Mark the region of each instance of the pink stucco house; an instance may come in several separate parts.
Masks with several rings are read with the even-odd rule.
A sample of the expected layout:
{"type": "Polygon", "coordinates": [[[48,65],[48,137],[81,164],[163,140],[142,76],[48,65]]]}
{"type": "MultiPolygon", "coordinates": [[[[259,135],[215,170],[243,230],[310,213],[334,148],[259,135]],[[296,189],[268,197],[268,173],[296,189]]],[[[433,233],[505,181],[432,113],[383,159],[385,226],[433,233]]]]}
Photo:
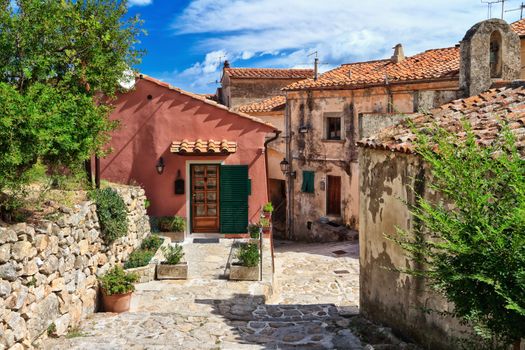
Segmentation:
{"type": "Polygon", "coordinates": [[[151,204],[147,212],[153,216],[181,216],[187,219],[187,235],[194,233],[213,233],[232,234],[245,233],[248,222],[257,221],[261,206],[268,202],[265,153],[265,138],[276,130],[273,126],[249,115],[235,112],[202,96],[187,92],[147,76],[140,74],[132,91],[119,94],[114,102],[115,108],[110,118],[119,121],[120,125],[112,134],[110,154],[100,160],[100,173],[102,178],[117,183],[137,183],[143,187],[151,204]]]}

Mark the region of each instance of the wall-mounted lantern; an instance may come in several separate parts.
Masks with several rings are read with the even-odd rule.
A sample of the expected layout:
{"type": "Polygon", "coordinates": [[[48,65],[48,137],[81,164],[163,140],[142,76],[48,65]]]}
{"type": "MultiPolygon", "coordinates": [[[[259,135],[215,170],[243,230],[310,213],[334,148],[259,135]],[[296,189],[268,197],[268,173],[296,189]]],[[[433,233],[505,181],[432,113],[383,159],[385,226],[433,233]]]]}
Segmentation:
{"type": "Polygon", "coordinates": [[[299,133],[308,133],[310,128],[307,124],[306,126],[303,126],[299,127],[299,133]]]}
{"type": "Polygon", "coordinates": [[[283,174],[286,175],[291,175],[289,176],[294,177],[296,176],[296,172],[294,171],[290,171],[291,167],[291,164],[284,158],[280,163],[280,167],[283,174]]]}
{"type": "Polygon", "coordinates": [[[156,165],[156,168],[157,172],[159,175],[163,173],[165,166],[165,164],[163,158],[164,157],[160,157],[156,165]]]}

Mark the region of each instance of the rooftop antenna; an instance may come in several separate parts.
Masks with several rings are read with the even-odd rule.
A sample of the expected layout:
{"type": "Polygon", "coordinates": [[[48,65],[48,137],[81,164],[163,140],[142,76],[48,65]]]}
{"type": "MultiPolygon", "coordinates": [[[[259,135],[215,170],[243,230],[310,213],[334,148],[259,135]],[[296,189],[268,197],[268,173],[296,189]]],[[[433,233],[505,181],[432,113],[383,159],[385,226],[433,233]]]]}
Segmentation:
{"type": "Polygon", "coordinates": [[[318,55],[318,51],[315,51],[308,55],[308,57],[315,55],[314,62],[314,80],[317,80],[318,78],[318,68],[319,62],[318,55]]]}
{"type": "Polygon", "coordinates": [[[525,8],[525,3],[523,2],[522,2],[519,8],[507,10],[504,12],[509,12],[520,11],[520,20],[523,19],[523,11],[525,8]]]}
{"type": "Polygon", "coordinates": [[[492,5],[496,4],[501,3],[501,19],[503,19],[505,10],[504,11],[505,5],[505,1],[507,0],[481,0],[481,3],[487,4],[487,17],[488,19],[492,18],[492,5]]]}

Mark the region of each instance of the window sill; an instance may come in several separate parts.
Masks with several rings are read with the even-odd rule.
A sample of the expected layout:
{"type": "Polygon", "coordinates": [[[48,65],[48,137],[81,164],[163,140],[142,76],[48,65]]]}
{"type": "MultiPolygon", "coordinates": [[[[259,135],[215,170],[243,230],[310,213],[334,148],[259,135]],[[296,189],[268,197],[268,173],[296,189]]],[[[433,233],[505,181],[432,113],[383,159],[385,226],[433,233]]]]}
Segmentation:
{"type": "Polygon", "coordinates": [[[346,140],[337,140],[325,139],[320,140],[323,142],[332,143],[345,143],[346,140]]]}

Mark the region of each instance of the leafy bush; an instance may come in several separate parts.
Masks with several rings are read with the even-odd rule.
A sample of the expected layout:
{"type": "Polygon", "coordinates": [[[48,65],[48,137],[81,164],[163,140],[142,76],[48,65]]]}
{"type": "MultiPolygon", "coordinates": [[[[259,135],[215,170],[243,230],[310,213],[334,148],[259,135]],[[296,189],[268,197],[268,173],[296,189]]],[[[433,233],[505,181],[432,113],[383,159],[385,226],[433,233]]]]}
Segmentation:
{"type": "Polygon", "coordinates": [[[100,286],[105,295],[124,294],[134,291],[135,289],[134,283],[138,281],[139,277],[136,273],[126,273],[123,268],[117,265],[113,269],[109,270],[106,274],[99,278],[100,286]]]}
{"type": "Polygon", "coordinates": [[[269,219],[267,218],[261,218],[260,220],[260,224],[261,226],[267,228],[265,227],[270,227],[271,224],[269,219]]]}
{"type": "Polygon", "coordinates": [[[94,201],[97,207],[97,213],[104,239],[107,243],[111,243],[117,239],[126,235],[128,226],[127,217],[127,210],[124,201],[116,191],[110,188],[103,189],[100,189],[90,192],[89,198],[94,201]]]}
{"type": "Polygon", "coordinates": [[[258,266],[260,258],[259,248],[256,243],[243,243],[239,248],[237,255],[239,261],[242,266],[251,267],[258,266]]]}
{"type": "Polygon", "coordinates": [[[263,211],[269,213],[273,212],[274,209],[272,204],[273,203],[270,202],[266,203],[263,207],[263,211]]]}
{"type": "Polygon", "coordinates": [[[154,252],[161,246],[164,240],[163,238],[155,234],[153,234],[144,239],[141,245],[141,249],[146,250],[150,250],[154,252]]]}
{"type": "Polygon", "coordinates": [[[162,248],[162,251],[166,260],[161,264],[175,265],[179,263],[183,257],[184,256],[183,247],[177,244],[173,245],[171,245],[162,248]]]}
{"type": "Polygon", "coordinates": [[[249,224],[248,227],[248,231],[252,239],[259,239],[260,235],[260,225],[254,224],[249,224]]]}
{"type": "Polygon", "coordinates": [[[142,267],[148,265],[151,260],[155,254],[155,251],[146,250],[140,249],[134,251],[129,255],[128,260],[124,263],[124,268],[128,269],[133,268],[142,267]]]}
{"type": "MultiPolygon", "coordinates": [[[[408,256],[423,268],[406,271],[414,275],[425,277],[428,283],[455,305],[453,314],[469,324],[490,344],[497,342],[516,345],[525,335],[525,163],[515,144],[516,138],[505,125],[500,125],[502,130],[491,145],[479,145],[470,125],[464,124],[466,135],[464,140],[442,129],[432,130],[433,136],[427,136],[417,132],[416,151],[429,166],[432,180],[425,183],[431,191],[443,195],[443,201],[432,201],[415,191],[415,203],[409,206],[415,219],[414,232],[400,231],[395,239],[407,252],[408,256]]],[[[414,189],[421,188],[423,184],[416,183],[414,189]]]]}
{"type": "Polygon", "coordinates": [[[169,217],[171,216],[168,216],[164,217],[160,217],[158,220],[158,226],[160,231],[163,232],[184,232],[186,223],[184,218],[179,216],[169,217]]]}

